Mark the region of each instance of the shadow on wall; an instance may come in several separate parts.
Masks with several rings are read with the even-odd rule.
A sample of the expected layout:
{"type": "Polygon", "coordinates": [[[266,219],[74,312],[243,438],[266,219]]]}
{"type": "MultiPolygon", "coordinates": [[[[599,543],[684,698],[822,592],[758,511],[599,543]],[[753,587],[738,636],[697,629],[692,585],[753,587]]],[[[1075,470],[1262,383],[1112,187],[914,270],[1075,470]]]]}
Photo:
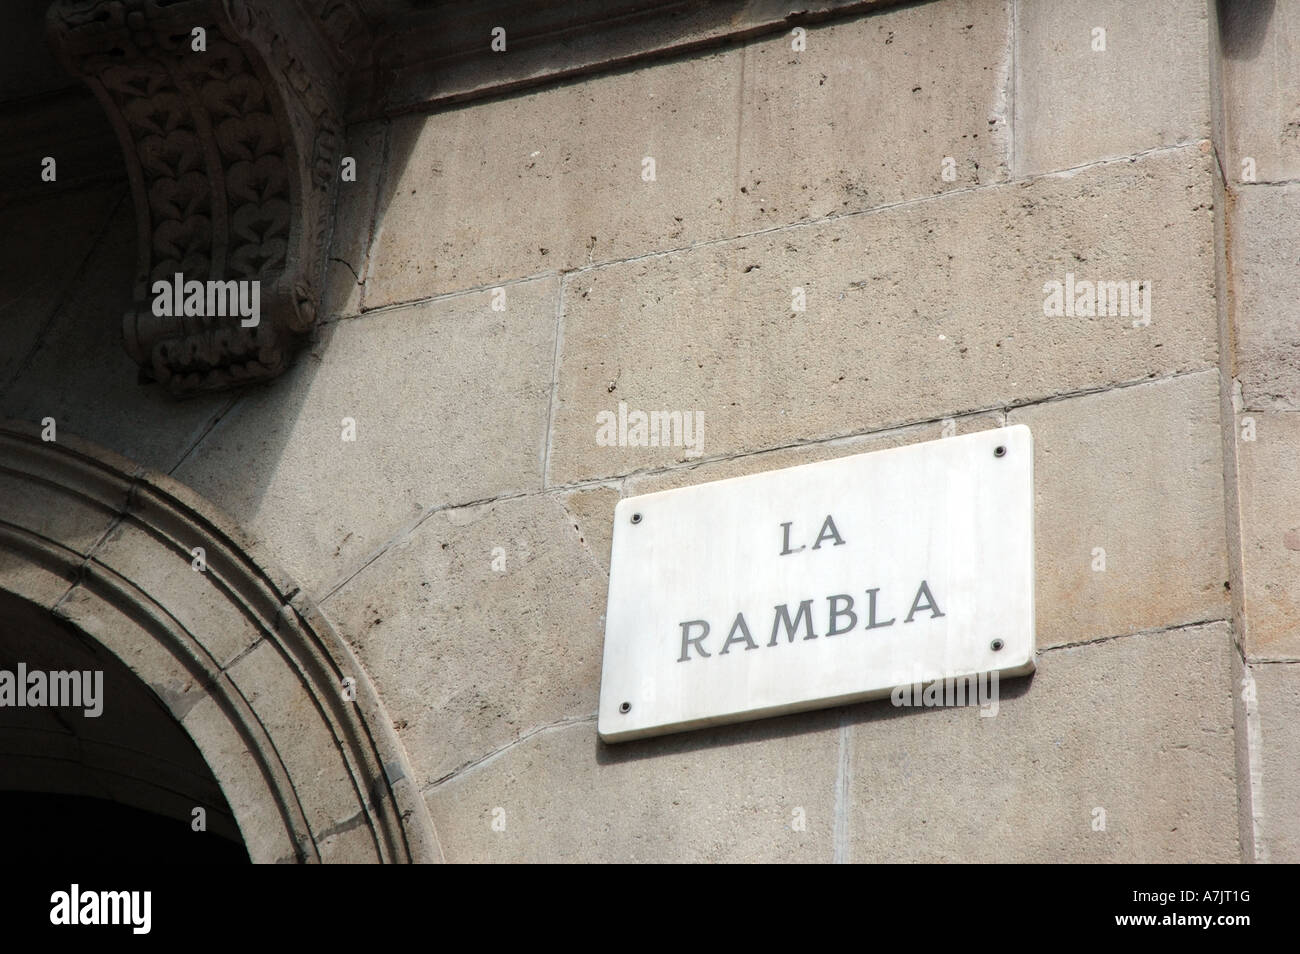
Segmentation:
{"type": "MultiPolygon", "coordinates": [[[[744,722],[702,728],[609,745],[592,736],[593,759],[597,764],[607,765],[661,758],[666,755],[713,750],[760,741],[811,735],[837,727],[870,726],[896,719],[922,720],[926,719],[943,720],[950,717],[941,713],[953,711],[953,706],[898,706],[886,697],[827,709],[820,709],[744,722]]],[[[977,706],[973,694],[969,705],[961,711],[978,724],[987,716],[997,715],[996,705],[1007,700],[1018,700],[1027,695],[1036,677],[1032,672],[1027,677],[1006,679],[999,684],[994,705],[977,706]]]]}
{"type": "Polygon", "coordinates": [[[356,81],[349,120],[397,114],[475,97],[483,91],[505,92],[675,52],[692,54],[722,43],[783,31],[795,23],[807,25],[901,4],[904,0],[821,0],[814,12],[780,0],[573,0],[561,4],[493,4],[469,6],[456,0],[421,0],[391,17],[379,30],[372,72],[356,81]]]}
{"type": "Polygon", "coordinates": [[[133,206],[122,182],[67,191],[41,201],[31,199],[5,210],[6,220],[22,227],[0,231],[0,283],[23,292],[0,303],[0,336],[15,346],[0,358],[0,416],[39,423],[52,418],[55,438],[67,434],[82,436],[151,469],[172,475],[190,452],[237,402],[274,401],[278,414],[220,464],[243,489],[221,503],[244,502],[241,521],[260,500],[281,448],[310,393],[310,380],[319,362],[311,355],[327,346],[329,331],[302,354],[287,374],[272,382],[239,391],[203,394],[188,400],[175,400],[158,385],[140,385],[137,366],[123,347],[122,317],[132,306],[132,284],[136,263],[136,233],[133,206]]]}
{"type": "MultiPolygon", "coordinates": [[[[656,84],[683,82],[643,64],[609,68],[651,41],[645,24],[617,22],[616,11],[600,10],[606,30],[580,26],[589,7],[550,13],[562,42],[538,26],[536,36],[515,32],[507,58],[489,49],[487,23],[457,27],[471,53],[442,52],[453,72],[410,69],[387,87],[376,114],[447,92],[429,85],[451,76],[461,91],[508,88],[483,101],[415,115],[353,124],[346,152],[358,158],[357,192],[366,191],[368,208],[352,219],[341,195],[325,284],[324,320],[287,373],[268,384],[176,401],[158,387],[138,384],[136,366],[123,351],[121,317],[130,308],[136,249],[133,202],[123,176],[87,180],[86,171],[62,166],[58,183],[9,203],[0,237],[0,281],[19,292],[0,304],[0,331],[13,346],[0,356],[0,415],[56,425],[192,485],[242,524],[264,528],[267,510],[292,509],[299,520],[325,527],[312,545],[333,555],[347,525],[298,473],[355,482],[354,495],[371,498],[394,477],[380,471],[371,481],[335,467],[343,420],[379,384],[399,380],[419,354],[369,353],[367,359],[385,366],[367,381],[354,350],[330,360],[331,343],[341,329],[333,319],[356,311],[329,291],[368,276],[366,309],[565,270],[620,253],[616,235],[586,235],[584,207],[595,201],[634,224],[649,214],[668,245],[726,232],[727,212],[714,212],[701,226],[697,213],[660,200],[656,211],[629,205],[628,183],[640,183],[642,148],[668,153],[682,122],[650,96],[656,84]],[[599,69],[636,100],[623,105],[579,94],[587,72],[599,69]],[[520,88],[568,64],[585,75],[536,91],[520,88]],[[621,114],[632,131],[612,143],[598,131],[621,114]],[[545,106],[557,96],[571,107],[564,115],[545,115],[545,106]],[[475,190],[508,192],[491,203],[478,201],[475,190]],[[483,213],[489,205],[504,217],[498,222],[483,213]],[[483,160],[504,150],[503,165],[483,160]],[[496,175],[506,167],[518,182],[496,175]]],[[[387,422],[405,420],[437,438],[423,452],[447,471],[467,466],[447,453],[454,433],[445,410],[408,395],[387,422]]],[[[733,30],[744,4],[673,6],[675,37],[713,38],[733,30]]],[[[720,153],[690,172],[710,192],[730,202],[738,187],[731,157],[720,153]]],[[[491,400],[491,379],[509,377],[516,355],[494,346],[473,369],[474,384],[491,400]]],[[[398,526],[438,500],[444,489],[423,485],[379,518],[398,526]]],[[[739,59],[716,80],[731,101],[741,84],[739,59]]],[[[754,8],[767,33],[784,28],[775,13],[754,8]]],[[[501,468],[489,452],[476,467],[501,468]]],[[[692,127],[699,135],[713,135],[697,118],[692,127]]],[[[344,549],[343,563],[365,555],[344,549]]],[[[301,577],[306,560],[289,566],[301,577]]],[[[473,436],[468,419],[458,433],[473,436]]]]}
{"type": "MultiPolygon", "coordinates": [[[[767,200],[742,192],[761,139],[742,162],[739,100],[746,89],[750,55],[789,61],[787,6],[768,2],[650,4],[621,0],[618,4],[580,3],[540,12],[529,28],[511,33],[508,57],[489,48],[493,13],[475,13],[439,41],[426,4],[405,14],[424,24],[418,37],[401,20],[387,25],[379,56],[410,43],[431,57],[371,81],[358,95],[346,150],[358,159],[357,210],[341,195],[325,274],[323,320],[288,372],[268,384],[176,402],[157,386],[142,386],[122,346],[121,316],[129,307],[136,253],[132,203],[122,177],[71,191],[60,189],[3,210],[10,227],[0,231],[0,277],[25,293],[0,304],[0,331],[15,347],[0,359],[0,415],[38,422],[45,419],[186,483],[261,536],[286,538],[271,516],[280,510],[301,538],[285,565],[314,592],[373,551],[375,540],[346,540],[357,520],[323,492],[326,484],[345,484],[348,497],[390,535],[436,503],[464,502],[518,461],[503,463],[478,411],[485,402],[507,403],[551,389],[549,350],[543,379],[516,373],[517,351],[501,343],[523,336],[517,315],[499,316],[503,329],[469,368],[456,366],[451,345],[467,335],[462,312],[432,308],[417,315],[375,314],[374,322],[420,321],[421,348],[401,351],[402,325],[387,324],[388,337],[350,327],[340,316],[569,270],[655,248],[673,248],[753,230],[768,220],[784,225],[825,210],[760,208],[767,200]],[[383,455],[341,457],[340,433],[357,406],[386,430],[383,455]],[[469,383],[460,407],[436,406],[453,387],[407,387],[421,374],[469,383]],[[645,157],[673,164],[672,188],[642,189],[645,157]],[[431,101],[449,104],[435,111],[401,115],[431,101]],[[602,76],[599,95],[583,87],[595,70],[602,76]],[[388,461],[400,451],[408,460],[404,470],[388,461]],[[569,76],[535,90],[541,77],[569,76]],[[509,394],[494,386],[518,378],[509,394]],[[315,553],[334,566],[312,567],[315,553]]],[[[830,16],[868,16],[891,1],[829,3],[830,16]]],[[[826,190],[839,206],[839,183],[826,190]]]]}
{"type": "Polygon", "coordinates": [[[1218,0],[1216,8],[1222,51],[1226,58],[1234,60],[1254,60],[1259,54],[1263,43],[1268,33],[1268,27],[1274,11],[1275,0],[1218,0]]]}
{"type": "MultiPolygon", "coordinates": [[[[351,104],[352,133],[361,133],[370,121],[388,126],[372,235],[361,249],[347,250],[330,265],[367,277],[365,310],[572,269],[597,262],[753,231],[755,212],[774,216],[763,224],[784,224],[818,215],[767,208],[754,186],[752,163],[762,164],[763,132],[743,128],[769,110],[750,73],[800,61],[790,44],[792,27],[868,20],[901,0],[828,0],[811,13],[774,0],[687,0],[663,5],[637,0],[580,0],[530,12],[500,38],[503,10],[456,10],[446,21],[414,17],[391,24],[375,55],[378,63],[398,63],[360,84],[351,104]],[[423,52],[418,62],[403,66],[402,44],[423,52]],[[401,233],[385,232],[385,218],[391,214],[401,233]]],[[[881,90],[861,108],[869,116],[886,95],[902,90],[881,90]]],[[[788,89],[791,104],[802,101],[807,91],[788,89]]]]}

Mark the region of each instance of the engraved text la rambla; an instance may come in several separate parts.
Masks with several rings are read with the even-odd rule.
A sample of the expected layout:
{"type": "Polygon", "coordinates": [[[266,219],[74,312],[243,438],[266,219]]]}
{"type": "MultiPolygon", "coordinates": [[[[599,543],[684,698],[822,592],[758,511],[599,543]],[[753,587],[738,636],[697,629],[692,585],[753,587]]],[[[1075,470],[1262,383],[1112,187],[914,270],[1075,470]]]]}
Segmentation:
{"type": "MultiPolygon", "coordinates": [[[[747,651],[761,648],[742,610],[736,613],[725,640],[711,652],[704,644],[713,630],[708,620],[694,619],[681,622],[680,662],[729,654],[734,646],[747,651]]],[[[897,617],[881,620],[878,615],[879,587],[865,589],[866,606],[855,609],[855,595],[844,593],[827,596],[825,638],[841,636],[859,627],[859,609],[866,618],[861,630],[879,629],[895,625],[897,617]]],[[[759,629],[760,637],[770,632],[766,645],[775,648],[783,634],[787,643],[793,643],[802,629],[804,641],[819,638],[814,619],[814,599],[800,601],[792,619],[789,603],[774,606],[770,630],[759,629]]],[[[791,522],[782,523],[782,546],[779,556],[790,556],[806,550],[815,551],[825,546],[844,546],[846,542],[837,529],[832,515],[828,513],[813,544],[791,547],[791,522]]],[[[911,623],[919,612],[929,611],[932,619],[944,616],[926,580],[921,579],[903,624],[911,623]]]]}

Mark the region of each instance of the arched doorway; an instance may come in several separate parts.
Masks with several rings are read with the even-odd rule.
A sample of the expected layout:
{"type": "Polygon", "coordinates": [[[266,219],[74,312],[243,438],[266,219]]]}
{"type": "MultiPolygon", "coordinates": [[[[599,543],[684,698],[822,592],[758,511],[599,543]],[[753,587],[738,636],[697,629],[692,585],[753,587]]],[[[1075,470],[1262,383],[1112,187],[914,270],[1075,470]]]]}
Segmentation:
{"type": "Polygon", "coordinates": [[[14,859],[46,861],[128,857],[133,861],[195,864],[248,862],[248,854],[234,818],[219,785],[191,739],[158,698],[121,661],[64,620],[18,597],[0,592],[0,808],[7,850],[14,859]]]}
{"type": "MultiPolygon", "coordinates": [[[[24,652],[42,660],[103,664],[105,705],[136,716],[122,725],[126,740],[156,730],[159,739],[135,753],[137,769],[164,747],[179,762],[169,786],[149,780],[143,788],[104,781],[130,763],[130,744],[118,744],[117,760],[102,767],[99,792],[135,792],[109,801],[128,808],[150,807],[156,818],[178,821],[177,811],[202,795],[205,775],[217,783],[209,829],[229,818],[254,862],[301,861],[437,861],[440,857],[436,836],[395,734],[365,673],[312,602],[259,558],[259,546],[184,486],[64,434],[48,442],[33,425],[0,423],[0,633],[11,646],[0,659],[1,671],[24,652]],[[199,759],[185,759],[176,731],[192,740],[199,759]]],[[[40,766],[15,757],[0,764],[23,770],[27,783],[9,789],[87,798],[86,788],[38,787],[40,766]]],[[[80,725],[80,735],[64,730],[63,743],[102,734],[81,711],[64,707],[40,714],[80,725]]]]}

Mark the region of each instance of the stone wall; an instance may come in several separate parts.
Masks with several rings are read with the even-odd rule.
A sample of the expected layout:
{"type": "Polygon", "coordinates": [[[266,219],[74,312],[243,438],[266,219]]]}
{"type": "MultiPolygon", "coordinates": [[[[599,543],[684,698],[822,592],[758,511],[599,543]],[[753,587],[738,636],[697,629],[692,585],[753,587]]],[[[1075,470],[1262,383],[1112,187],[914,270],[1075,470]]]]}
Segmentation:
{"type": "Polygon", "coordinates": [[[0,323],[17,346],[0,359],[0,411],[28,422],[44,419],[180,481],[246,529],[320,607],[377,688],[449,861],[1300,861],[1300,599],[1297,595],[1300,372],[1300,204],[1300,23],[1294,3],[1260,4],[1233,21],[1204,0],[1051,2],[939,0],[849,15],[698,51],[424,112],[366,119],[347,130],[358,179],[339,184],[323,326],[289,373],[267,386],[180,402],[135,383],[116,317],[129,303],[133,224],[124,184],[24,204],[0,265],[21,292],[0,307],[0,323]],[[613,505],[624,496],[1022,422],[1034,431],[1039,673],[1005,684],[996,718],[969,709],[894,709],[888,700],[608,747],[595,729],[613,505]],[[601,446],[595,418],[620,404],[703,414],[700,449],[601,446]],[[1049,315],[1047,283],[1143,282],[1150,314],[1049,315]]]}

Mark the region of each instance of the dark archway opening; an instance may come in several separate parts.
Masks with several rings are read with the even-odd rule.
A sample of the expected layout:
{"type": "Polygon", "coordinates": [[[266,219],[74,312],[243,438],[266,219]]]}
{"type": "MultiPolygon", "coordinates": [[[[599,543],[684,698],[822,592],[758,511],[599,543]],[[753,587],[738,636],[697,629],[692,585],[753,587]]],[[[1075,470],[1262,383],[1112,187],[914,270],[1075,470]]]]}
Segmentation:
{"type": "Polygon", "coordinates": [[[232,813],[217,782],[193,741],[156,694],[113,654],[70,624],[19,598],[0,593],[0,836],[12,860],[57,861],[123,860],[183,864],[247,863],[249,858],[232,813]]]}
{"type": "Polygon", "coordinates": [[[0,791],[0,816],[3,820],[5,848],[14,858],[55,863],[98,861],[128,861],[133,864],[221,865],[250,863],[244,844],[218,836],[202,837],[192,833],[187,823],[111,801],[81,796],[48,793],[0,791]]]}

